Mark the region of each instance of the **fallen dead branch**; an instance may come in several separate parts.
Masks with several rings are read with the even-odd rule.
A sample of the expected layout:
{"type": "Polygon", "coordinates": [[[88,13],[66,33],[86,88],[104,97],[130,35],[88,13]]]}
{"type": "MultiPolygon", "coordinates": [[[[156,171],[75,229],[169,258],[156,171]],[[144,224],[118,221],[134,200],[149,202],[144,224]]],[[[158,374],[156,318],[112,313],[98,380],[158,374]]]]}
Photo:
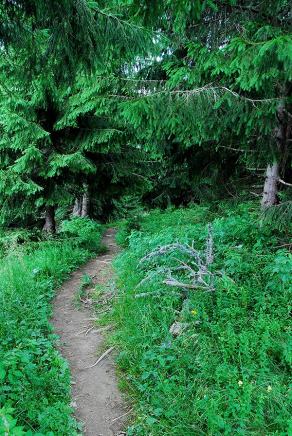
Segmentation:
{"type": "Polygon", "coordinates": [[[124,417],[128,415],[132,412],[133,409],[130,409],[129,411],[113,419],[112,422],[114,422],[118,420],[123,418],[124,417]]]}
{"type": "Polygon", "coordinates": [[[83,368],[84,370],[86,369],[90,369],[96,366],[97,365],[107,356],[113,351],[115,347],[113,347],[115,346],[111,347],[102,354],[93,365],[83,368]]]}
{"type": "Polygon", "coordinates": [[[95,327],[94,326],[90,327],[86,326],[87,327],[83,330],[77,333],[75,336],[79,336],[83,334],[85,334],[85,335],[91,330],[95,327]]]}
{"type": "Polygon", "coordinates": [[[141,280],[137,287],[154,278],[159,277],[161,283],[174,289],[170,292],[162,288],[151,292],[141,292],[135,295],[135,298],[154,297],[158,297],[165,292],[182,297],[181,309],[178,312],[178,318],[171,325],[169,331],[173,337],[180,336],[188,327],[189,323],[183,322],[185,308],[188,306],[190,299],[190,293],[196,291],[211,292],[215,292],[215,278],[220,272],[212,272],[212,266],[214,259],[214,242],[212,225],[208,223],[207,230],[207,235],[204,250],[199,250],[195,249],[195,242],[193,239],[192,244],[177,242],[158,247],[149,253],[140,260],[139,267],[146,264],[148,268],[148,272],[145,277],[141,280]],[[180,258],[175,254],[180,254],[180,258]]]}
{"type": "MultiPolygon", "coordinates": [[[[154,259],[156,263],[157,258],[168,258],[172,260],[172,265],[168,266],[159,266],[150,270],[137,286],[140,286],[155,277],[163,277],[162,282],[171,287],[181,289],[185,295],[187,291],[192,291],[201,290],[209,292],[215,291],[214,280],[216,274],[212,272],[210,267],[214,260],[214,249],[213,232],[211,224],[208,224],[207,231],[207,236],[204,250],[199,251],[194,248],[195,241],[191,244],[177,242],[158,247],[149,253],[140,260],[139,265],[148,264],[154,259]],[[179,252],[186,260],[180,259],[172,255],[179,252]]],[[[150,295],[151,293],[140,293],[135,296],[138,298],[150,295]]],[[[163,289],[152,293],[152,296],[156,296],[163,289]]]]}
{"type": "Polygon", "coordinates": [[[94,326],[92,326],[86,330],[85,335],[86,335],[96,327],[94,326]]]}
{"type": "Polygon", "coordinates": [[[96,333],[98,333],[106,331],[111,329],[114,327],[111,325],[107,325],[109,326],[102,327],[96,330],[96,333]]]}

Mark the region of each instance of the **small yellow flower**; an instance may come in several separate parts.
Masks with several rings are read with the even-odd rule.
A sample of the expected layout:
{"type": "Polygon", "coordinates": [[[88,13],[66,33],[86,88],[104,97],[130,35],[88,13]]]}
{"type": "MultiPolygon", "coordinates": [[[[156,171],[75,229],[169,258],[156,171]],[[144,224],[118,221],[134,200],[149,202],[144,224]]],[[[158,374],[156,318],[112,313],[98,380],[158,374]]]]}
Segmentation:
{"type": "Polygon", "coordinates": [[[198,311],[195,309],[191,311],[191,314],[195,316],[198,314],[198,311]]]}
{"type": "Polygon", "coordinates": [[[270,384],[267,388],[267,391],[270,392],[272,391],[272,388],[270,384]]]}
{"type": "Polygon", "coordinates": [[[243,381],[241,380],[239,380],[238,383],[239,386],[242,386],[243,385],[243,381]]]}

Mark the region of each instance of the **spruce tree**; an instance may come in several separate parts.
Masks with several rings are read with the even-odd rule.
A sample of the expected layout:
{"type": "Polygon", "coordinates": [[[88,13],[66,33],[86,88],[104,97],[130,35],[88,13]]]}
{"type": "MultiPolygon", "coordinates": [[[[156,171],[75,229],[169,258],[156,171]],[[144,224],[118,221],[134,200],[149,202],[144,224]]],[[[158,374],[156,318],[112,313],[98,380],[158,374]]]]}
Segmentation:
{"type": "MultiPolygon", "coordinates": [[[[72,130],[66,123],[60,128],[67,102],[72,103],[71,115],[74,119],[74,99],[70,98],[76,83],[83,85],[94,96],[97,91],[95,84],[95,76],[102,65],[107,65],[108,71],[114,68],[121,68],[138,53],[146,52],[149,42],[149,35],[136,25],[123,20],[122,9],[118,7],[119,16],[109,13],[94,2],[68,0],[64,2],[7,2],[1,7],[0,12],[8,21],[2,24],[0,35],[3,44],[1,78],[1,157],[0,190],[2,209],[2,222],[11,223],[26,215],[43,214],[45,218],[44,231],[55,232],[55,208],[67,202],[78,185],[84,186],[88,185],[88,175],[96,173],[97,167],[90,154],[90,130],[95,131],[100,130],[105,138],[110,137],[110,131],[119,131],[102,126],[98,130],[95,124],[85,127],[81,125],[72,130]]],[[[94,102],[91,111],[98,111],[99,103],[94,102]]]]}
{"type": "MultiPolygon", "coordinates": [[[[144,3],[149,26],[160,29],[168,38],[159,60],[155,59],[152,65],[138,72],[139,83],[131,105],[127,105],[126,116],[134,125],[137,131],[142,131],[141,140],[152,142],[155,136],[157,144],[174,142],[187,150],[191,148],[196,155],[201,148],[206,154],[217,150],[219,163],[231,158],[237,150],[237,168],[243,163],[246,168],[260,168],[267,165],[267,180],[264,186],[273,192],[265,191],[262,203],[266,208],[278,200],[277,191],[280,181],[286,177],[291,167],[291,73],[292,69],[291,28],[291,12],[287,1],[280,0],[275,2],[240,1],[184,2],[161,2],[155,10],[149,2],[144,3]]],[[[134,1],[132,7],[138,6],[134,1]]]]}

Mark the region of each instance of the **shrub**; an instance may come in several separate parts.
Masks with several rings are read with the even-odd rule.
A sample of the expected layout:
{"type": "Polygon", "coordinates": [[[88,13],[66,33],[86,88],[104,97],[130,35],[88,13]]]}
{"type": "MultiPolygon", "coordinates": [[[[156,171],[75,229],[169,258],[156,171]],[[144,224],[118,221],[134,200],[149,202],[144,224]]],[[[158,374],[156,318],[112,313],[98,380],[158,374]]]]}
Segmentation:
{"type": "Polygon", "coordinates": [[[71,238],[75,238],[78,244],[97,251],[100,247],[101,233],[102,225],[88,218],[84,218],[74,217],[73,219],[62,221],[60,228],[60,236],[64,235],[71,238]]]}

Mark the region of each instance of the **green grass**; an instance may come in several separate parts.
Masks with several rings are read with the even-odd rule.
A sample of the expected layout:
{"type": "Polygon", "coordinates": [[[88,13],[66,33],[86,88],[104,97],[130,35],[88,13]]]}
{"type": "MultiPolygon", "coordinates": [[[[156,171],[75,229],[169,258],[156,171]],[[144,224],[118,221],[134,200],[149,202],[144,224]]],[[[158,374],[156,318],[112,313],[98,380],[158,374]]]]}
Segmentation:
{"type": "Polygon", "coordinates": [[[84,273],[80,281],[80,284],[76,292],[75,291],[74,299],[73,301],[75,306],[79,309],[82,307],[82,301],[86,296],[87,291],[89,287],[93,284],[91,276],[88,275],[84,273]]]}
{"type": "MultiPolygon", "coordinates": [[[[220,206],[214,205],[162,212],[156,211],[121,226],[117,239],[128,247],[117,259],[115,264],[118,276],[119,298],[115,301],[113,317],[118,329],[114,339],[121,351],[118,360],[123,382],[133,400],[135,419],[128,431],[129,436],[147,436],[236,435],[292,435],[291,392],[289,388],[289,376],[291,369],[291,337],[290,333],[291,321],[289,309],[292,291],[292,256],[287,250],[277,248],[280,235],[265,227],[258,226],[258,212],[253,203],[234,205],[226,203],[220,206]],[[175,260],[173,256],[168,255],[141,265],[138,261],[155,247],[177,241],[190,243],[193,239],[196,248],[203,250],[207,233],[207,224],[210,220],[213,224],[215,259],[212,269],[216,273],[216,292],[190,291],[188,305],[182,311],[182,297],[171,294],[170,290],[158,276],[137,287],[147,272],[154,270],[158,266],[171,266],[175,260]],[[176,319],[189,325],[183,334],[173,339],[168,329],[176,319]],[[149,297],[135,298],[136,293],[148,293],[149,297]],[[135,228],[129,236],[130,227],[135,228]]],[[[180,260],[188,260],[177,253],[180,260]]]]}
{"type": "Polygon", "coordinates": [[[25,243],[12,253],[7,253],[0,261],[0,434],[19,435],[25,434],[50,435],[73,435],[78,433],[78,425],[72,417],[72,410],[70,406],[70,375],[67,363],[56,349],[56,338],[49,321],[52,315],[51,301],[57,289],[73,270],[97,252],[100,245],[102,227],[93,222],[74,220],[66,223],[59,238],[41,242],[25,243]]]}

